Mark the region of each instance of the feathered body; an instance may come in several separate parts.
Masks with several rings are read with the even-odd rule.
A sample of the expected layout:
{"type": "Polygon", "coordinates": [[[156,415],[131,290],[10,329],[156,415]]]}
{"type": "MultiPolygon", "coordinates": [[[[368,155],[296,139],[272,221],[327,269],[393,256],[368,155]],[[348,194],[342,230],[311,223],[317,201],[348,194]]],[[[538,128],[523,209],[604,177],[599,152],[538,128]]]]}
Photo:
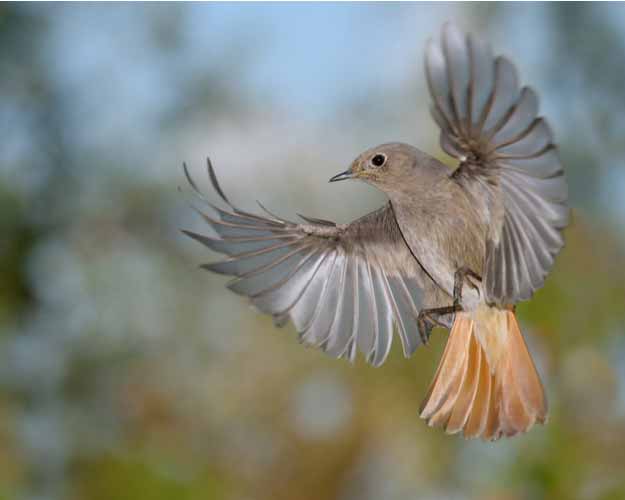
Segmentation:
{"type": "MultiPolygon", "coordinates": [[[[369,180],[388,195],[396,219],[402,234],[412,253],[432,280],[447,293],[450,298],[453,294],[454,276],[457,269],[468,267],[481,276],[483,270],[486,240],[492,218],[489,207],[475,203],[470,193],[452,176],[449,168],[437,160],[406,144],[393,143],[380,146],[362,154],[352,168],[356,170],[363,168],[360,164],[377,152],[398,160],[391,175],[387,175],[388,171],[376,173],[378,178],[369,180]],[[407,151],[406,155],[397,154],[398,151],[407,151]]],[[[462,297],[465,308],[474,308],[480,299],[474,288],[465,285],[462,297]]]]}
{"type": "MultiPolygon", "coordinates": [[[[448,342],[420,414],[431,425],[441,425],[449,432],[491,440],[525,431],[546,419],[547,405],[542,386],[514,315],[514,303],[529,299],[543,284],[563,243],[562,230],[568,222],[567,187],[549,126],[538,115],[537,95],[527,87],[520,88],[514,66],[504,58],[493,56],[489,45],[446,24],[440,43],[430,41],[426,50],[426,74],[433,103],[431,113],[441,129],[441,146],[460,163],[454,171],[410,145],[398,143],[382,144],[359,155],[348,170],[330,180],[361,179],[388,194],[389,204],[347,225],[301,216],[303,223],[291,222],[267,212],[261,216],[236,209],[223,194],[209,161],[210,181],[228,208],[220,208],[206,201],[211,213],[200,213],[216,234],[209,236],[185,232],[213,250],[227,255],[226,260],[201,266],[211,271],[234,276],[228,288],[247,297],[261,311],[272,315],[278,326],[291,319],[304,343],[317,346],[332,355],[353,360],[358,350],[376,367],[387,358],[395,328],[407,357],[429,336],[428,320],[451,328],[448,342]]],[[[189,176],[194,191],[200,192],[189,176]]]]}

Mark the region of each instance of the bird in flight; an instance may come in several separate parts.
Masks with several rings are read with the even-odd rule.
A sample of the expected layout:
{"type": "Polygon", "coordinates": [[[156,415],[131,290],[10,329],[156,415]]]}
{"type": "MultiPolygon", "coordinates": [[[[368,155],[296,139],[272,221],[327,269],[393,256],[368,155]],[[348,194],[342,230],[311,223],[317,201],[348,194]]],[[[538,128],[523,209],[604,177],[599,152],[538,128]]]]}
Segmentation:
{"type": "Polygon", "coordinates": [[[440,128],[440,147],[459,162],[453,170],[431,156],[405,143],[386,143],[361,153],[347,170],[329,180],[360,179],[384,192],[389,200],[384,206],[346,225],[300,215],[301,222],[291,222],[264,210],[261,215],[239,210],[228,199],[218,184],[211,162],[207,161],[210,180],[221,201],[221,207],[206,200],[184,166],[189,185],[204,199],[208,211],[199,213],[215,233],[211,236],[184,231],[189,236],[227,258],[201,267],[210,271],[235,277],[227,286],[232,291],[248,298],[259,311],[272,315],[277,326],[292,320],[302,343],[319,347],[332,356],[354,360],[358,350],[375,367],[387,359],[395,329],[407,358],[427,340],[434,325],[450,329],[446,347],[419,414],[431,426],[442,426],[448,434],[462,432],[466,438],[496,439],[524,432],[547,419],[547,403],[542,384],[515,318],[515,303],[529,299],[543,284],[563,243],[562,231],[568,223],[567,186],[551,130],[538,111],[538,97],[531,88],[520,85],[516,69],[507,58],[493,55],[489,44],[446,23],[439,41],[429,40],[425,53],[425,68],[433,118],[440,128]]]}

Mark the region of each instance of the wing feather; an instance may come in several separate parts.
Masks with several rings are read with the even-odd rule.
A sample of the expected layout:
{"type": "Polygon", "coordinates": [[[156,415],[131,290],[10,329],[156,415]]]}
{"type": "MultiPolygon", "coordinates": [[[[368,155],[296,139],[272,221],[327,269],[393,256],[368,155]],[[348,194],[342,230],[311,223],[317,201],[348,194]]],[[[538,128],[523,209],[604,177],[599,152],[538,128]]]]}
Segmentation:
{"type": "Polygon", "coordinates": [[[529,298],[541,286],[563,244],[562,230],[568,223],[569,214],[567,186],[551,129],[544,118],[539,116],[539,106],[537,94],[529,87],[520,87],[517,69],[507,58],[494,56],[489,45],[471,35],[463,35],[455,26],[447,25],[443,28],[440,44],[430,40],[426,47],[426,75],[432,100],[432,115],[441,129],[440,142],[444,151],[462,161],[453,176],[475,197],[489,200],[487,220],[492,230],[486,247],[484,279],[487,300],[500,303],[515,303],[529,298]]]}
{"type": "Polygon", "coordinates": [[[374,288],[374,293],[377,315],[378,335],[373,356],[370,362],[375,366],[381,365],[388,355],[392,344],[393,324],[393,315],[391,303],[391,298],[388,293],[383,275],[379,268],[370,265],[370,272],[374,288]]]}
{"type": "Polygon", "coordinates": [[[345,267],[343,286],[339,298],[339,309],[336,320],[333,324],[326,343],[322,348],[331,355],[335,357],[341,357],[346,351],[351,340],[355,335],[358,322],[357,313],[357,302],[356,298],[357,290],[355,279],[354,265],[355,263],[353,259],[347,259],[345,267]]]}
{"type": "Polygon", "coordinates": [[[237,209],[226,197],[209,162],[208,171],[211,185],[228,208],[222,208],[212,203],[201,193],[185,167],[185,174],[193,190],[205,203],[207,212],[196,209],[212,232],[211,236],[184,230],[185,234],[212,250],[225,255],[225,260],[202,265],[205,270],[234,277],[226,286],[234,292],[249,298],[256,309],[273,316],[277,326],[291,319],[303,343],[321,348],[332,356],[354,360],[357,351],[361,352],[367,361],[378,367],[388,358],[395,325],[406,356],[412,354],[421,341],[416,319],[423,306],[447,305],[450,299],[422,270],[404,241],[390,204],[348,225],[338,225],[331,221],[302,216],[303,224],[291,222],[261,208],[266,215],[261,216],[237,209]]]}
{"type": "Polygon", "coordinates": [[[359,308],[359,318],[357,342],[358,347],[368,361],[373,353],[375,346],[376,338],[378,334],[377,327],[377,313],[375,301],[373,295],[373,287],[369,273],[367,263],[358,258],[359,308]]]}

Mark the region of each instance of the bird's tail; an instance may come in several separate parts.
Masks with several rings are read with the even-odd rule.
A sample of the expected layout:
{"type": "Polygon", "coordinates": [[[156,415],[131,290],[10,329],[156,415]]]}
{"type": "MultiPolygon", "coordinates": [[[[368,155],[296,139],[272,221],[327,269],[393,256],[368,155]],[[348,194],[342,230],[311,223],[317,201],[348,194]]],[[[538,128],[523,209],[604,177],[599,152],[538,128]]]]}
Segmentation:
{"type": "Polygon", "coordinates": [[[495,440],[502,436],[512,436],[530,429],[536,422],[544,423],[547,416],[547,404],[542,384],[521,333],[513,311],[482,305],[475,311],[457,313],[442,358],[421,409],[421,416],[431,426],[442,426],[448,434],[463,431],[465,438],[481,437],[486,440],[495,440]]]}

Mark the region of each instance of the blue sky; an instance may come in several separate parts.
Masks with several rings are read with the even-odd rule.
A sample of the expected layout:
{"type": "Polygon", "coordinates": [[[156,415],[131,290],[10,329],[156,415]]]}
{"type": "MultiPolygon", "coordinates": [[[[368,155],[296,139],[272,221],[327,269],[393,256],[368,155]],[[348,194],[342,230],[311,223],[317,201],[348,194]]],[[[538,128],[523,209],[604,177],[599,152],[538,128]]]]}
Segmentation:
{"type": "MultiPolygon", "coordinates": [[[[423,44],[431,36],[437,36],[443,22],[450,20],[489,39],[498,52],[508,55],[518,66],[523,80],[539,90],[542,112],[548,116],[558,138],[571,123],[571,112],[575,120],[585,115],[594,104],[588,99],[580,99],[575,80],[549,81],[545,76],[556,60],[550,30],[550,7],[543,4],[507,4],[489,18],[487,6],[471,4],[324,3],[312,4],[273,3],[269,4],[222,3],[208,4],[175,4],[49,5],[51,40],[42,53],[65,96],[72,101],[72,119],[67,124],[67,132],[75,141],[110,149],[110,144],[123,144],[128,152],[136,150],[139,157],[154,145],[159,113],[174,101],[179,85],[197,73],[226,70],[226,82],[240,101],[280,115],[292,126],[326,129],[343,107],[376,96],[380,102],[371,103],[391,114],[386,123],[367,124],[374,141],[393,139],[407,140],[428,148],[436,133],[433,123],[425,120],[420,130],[393,124],[394,119],[417,120],[413,114],[427,106],[422,65],[423,44]],[[177,16],[184,49],[165,65],[153,49],[148,16],[177,16]],[[410,96],[423,102],[400,102],[407,89],[413,89],[410,96]]],[[[625,212],[625,203],[618,194],[625,191],[625,166],[618,156],[603,160],[619,167],[603,169],[607,208],[617,214],[625,212]]],[[[625,7],[609,5],[598,7],[593,11],[613,24],[624,18],[625,7]]],[[[250,130],[264,126],[250,119],[250,130]]],[[[582,134],[594,133],[580,128],[582,134]]],[[[620,34],[625,45],[625,31],[620,34]]],[[[602,147],[598,137],[597,150],[602,147]]]]}

